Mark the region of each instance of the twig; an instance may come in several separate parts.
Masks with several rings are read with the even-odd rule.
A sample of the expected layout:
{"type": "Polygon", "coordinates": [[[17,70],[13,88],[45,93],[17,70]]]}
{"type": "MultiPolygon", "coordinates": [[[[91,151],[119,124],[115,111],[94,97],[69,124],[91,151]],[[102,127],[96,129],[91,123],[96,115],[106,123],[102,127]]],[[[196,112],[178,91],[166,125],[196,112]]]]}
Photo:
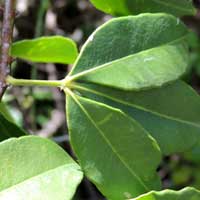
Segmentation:
{"type": "Polygon", "coordinates": [[[10,72],[9,66],[10,62],[10,58],[9,53],[12,41],[13,32],[13,28],[15,16],[15,12],[16,0],[5,0],[4,7],[3,20],[1,38],[2,43],[1,47],[1,51],[0,70],[0,99],[2,98],[3,94],[5,91],[7,86],[6,79],[7,76],[10,72]]]}

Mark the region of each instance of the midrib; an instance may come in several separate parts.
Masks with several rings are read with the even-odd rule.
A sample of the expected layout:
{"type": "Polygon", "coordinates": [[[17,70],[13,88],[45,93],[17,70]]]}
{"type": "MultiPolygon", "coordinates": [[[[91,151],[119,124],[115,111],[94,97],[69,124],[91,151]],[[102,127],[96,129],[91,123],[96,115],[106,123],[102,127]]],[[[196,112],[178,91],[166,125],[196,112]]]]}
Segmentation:
{"type": "Polygon", "coordinates": [[[151,190],[143,183],[143,182],[140,177],[138,177],[136,173],[128,166],[124,160],[117,152],[115,148],[112,144],[106,137],[103,132],[94,121],[89,114],[85,109],[83,106],[78,100],[72,92],[69,93],[71,94],[69,94],[76,103],[81,109],[86,116],[93,125],[97,130],[102,137],[105,141],[107,144],[111,149],[114,155],[118,156],[117,157],[120,161],[125,167],[138,181],[144,188],[147,191],[151,190]]]}
{"type": "Polygon", "coordinates": [[[114,98],[110,96],[100,92],[95,91],[91,89],[86,88],[82,86],[76,85],[72,85],[72,87],[82,90],[84,90],[91,93],[104,97],[105,97],[116,102],[120,103],[124,105],[127,105],[131,107],[136,108],[143,111],[147,112],[160,117],[161,118],[170,119],[168,120],[176,121],[180,123],[186,124],[187,125],[194,126],[198,128],[200,128],[200,125],[187,121],[170,116],[165,115],[151,110],[149,110],[143,107],[139,106],[135,104],[132,104],[128,102],[114,98]]]}

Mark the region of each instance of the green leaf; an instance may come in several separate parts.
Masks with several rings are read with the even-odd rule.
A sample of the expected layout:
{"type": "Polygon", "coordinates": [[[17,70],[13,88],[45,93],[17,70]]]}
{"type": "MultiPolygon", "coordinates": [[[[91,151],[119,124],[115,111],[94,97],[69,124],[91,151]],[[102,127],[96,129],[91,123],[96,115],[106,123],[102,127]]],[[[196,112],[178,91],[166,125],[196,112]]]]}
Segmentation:
{"type": "Polygon", "coordinates": [[[0,144],[0,181],[0,199],[3,200],[13,199],[18,200],[37,200],[42,199],[55,200],[70,200],[74,194],[75,190],[77,186],[80,182],[83,175],[81,171],[79,166],[67,155],[67,153],[54,143],[49,140],[40,138],[35,136],[30,136],[17,139],[10,139],[1,143],[0,144]]]}
{"type": "Polygon", "coordinates": [[[143,195],[140,197],[133,199],[136,200],[199,200],[200,198],[200,192],[197,190],[193,188],[189,188],[189,187],[179,191],[166,190],[159,192],[154,192],[154,191],[147,194],[143,195]]]}
{"type": "Polygon", "coordinates": [[[171,15],[163,14],[141,14],[143,15],[135,16],[123,17],[111,20],[95,31],[90,37],[82,49],[73,69],[68,77],[67,76],[68,81],[80,80],[128,90],[137,90],[145,88],[156,87],[179,78],[186,70],[189,62],[188,51],[185,39],[188,34],[188,30],[181,22],[171,15]]]}
{"type": "Polygon", "coordinates": [[[158,146],[154,139],[134,120],[129,117],[119,110],[97,102],[74,95],[70,91],[70,95],[67,95],[67,116],[70,134],[71,143],[74,150],[86,175],[108,199],[120,200],[135,197],[153,189],[160,190],[160,181],[156,173],[156,169],[161,159],[161,154],[158,146]]]}
{"type": "Polygon", "coordinates": [[[132,13],[129,10],[128,6],[127,8],[127,4],[126,0],[90,0],[93,5],[98,9],[107,13],[114,15],[129,15],[132,13]]]}
{"type": "Polygon", "coordinates": [[[74,63],[74,62],[77,57],[78,53],[76,45],[71,39],[60,36],[54,36],[50,37],[41,37],[36,39],[30,40],[24,40],[17,42],[12,45],[11,54],[14,57],[16,57],[34,62],[53,63],[70,64],[74,63]]]}
{"type": "Polygon", "coordinates": [[[11,137],[18,137],[23,136],[28,134],[22,129],[15,124],[4,117],[5,116],[1,114],[1,111],[0,113],[0,141],[2,141],[11,137]]]}
{"type": "Polygon", "coordinates": [[[193,4],[192,0],[183,0],[179,1],[175,0],[127,0],[90,0],[93,5],[98,9],[105,12],[110,14],[119,16],[120,15],[133,15],[141,13],[149,12],[153,13],[162,12],[170,13],[177,16],[189,15],[193,15],[197,12],[193,4]]]}
{"type": "Polygon", "coordinates": [[[14,120],[9,111],[5,103],[1,101],[0,104],[0,112],[8,121],[13,122],[14,122],[14,120]]]}
{"type": "Polygon", "coordinates": [[[91,84],[75,84],[71,86],[84,96],[104,103],[120,109],[135,119],[155,138],[164,154],[168,154],[187,151],[197,143],[200,135],[200,96],[189,86],[181,81],[177,81],[161,88],[158,88],[145,91],[135,92],[127,92],[97,85],[91,84]]]}

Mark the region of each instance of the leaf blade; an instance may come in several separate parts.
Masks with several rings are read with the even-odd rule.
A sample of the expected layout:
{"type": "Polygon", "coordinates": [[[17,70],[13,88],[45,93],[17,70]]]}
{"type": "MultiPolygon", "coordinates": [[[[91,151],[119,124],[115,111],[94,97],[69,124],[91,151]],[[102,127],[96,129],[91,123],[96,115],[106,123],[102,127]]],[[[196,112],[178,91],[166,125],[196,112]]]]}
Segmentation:
{"type": "Polygon", "coordinates": [[[14,122],[14,120],[9,111],[7,105],[3,102],[1,100],[0,105],[0,113],[9,121],[14,122]]]}
{"type": "Polygon", "coordinates": [[[159,192],[157,192],[153,191],[147,194],[143,195],[140,197],[133,199],[136,200],[170,200],[174,199],[179,200],[198,200],[200,197],[200,192],[197,190],[193,188],[189,188],[190,187],[186,188],[182,189],[184,190],[178,191],[166,190],[159,192]]]}
{"type": "Polygon", "coordinates": [[[29,135],[24,131],[26,130],[24,130],[4,117],[1,113],[0,111],[0,141],[6,140],[7,139],[11,137],[18,137],[26,135],[29,135]]]}
{"type": "Polygon", "coordinates": [[[7,199],[14,196],[15,198],[23,200],[27,199],[27,194],[31,199],[35,200],[39,198],[48,199],[63,199],[66,195],[66,199],[71,199],[75,191],[75,189],[80,182],[82,178],[82,173],[79,166],[60,148],[55,144],[48,140],[44,139],[34,136],[29,136],[16,139],[14,138],[0,143],[1,166],[0,166],[2,173],[0,174],[1,178],[0,187],[0,195],[1,199],[7,199]],[[31,187],[27,187],[28,184],[31,187]],[[29,168],[34,166],[34,168],[29,168]],[[72,181],[69,180],[70,177],[72,181]]]}
{"type": "Polygon", "coordinates": [[[67,78],[70,81],[86,81],[126,90],[137,90],[159,86],[165,83],[169,82],[178,78],[186,71],[189,59],[187,45],[184,38],[188,35],[188,31],[183,24],[177,21],[177,19],[172,16],[165,14],[141,14],[143,15],[125,17],[114,19],[105,24],[94,32],[85,44],[72,70],[67,78]],[[113,73],[113,77],[109,75],[113,73]]]}
{"type": "Polygon", "coordinates": [[[118,4],[113,0],[101,1],[103,0],[90,0],[93,5],[98,9],[107,13],[114,15],[131,15],[147,12],[155,13],[158,12],[163,12],[170,13],[177,16],[190,15],[194,15],[196,12],[196,8],[195,10],[193,3],[192,5],[192,1],[184,0],[180,1],[172,0],[168,0],[167,2],[164,0],[145,0],[141,1],[133,0],[118,0],[118,4]]]}
{"type": "Polygon", "coordinates": [[[99,189],[103,194],[112,199],[116,199],[127,198],[127,194],[134,197],[135,196],[149,190],[148,187],[153,188],[160,188],[158,177],[155,173],[157,167],[160,160],[160,154],[159,149],[153,139],[149,137],[145,130],[144,130],[136,123],[118,110],[109,107],[90,100],[79,97],[72,97],[67,94],[67,114],[71,143],[74,150],[79,159],[81,165],[86,174],[89,178],[99,189]],[[148,158],[148,156],[143,160],[142,154],[146,154],[146,152],[153,156],[148,158]],[[119,128],[123,128],[123,134],[120,135],[119,128]],[[110,179],[112,173],[115,184],[110,179]],[[137,156],[138,162],[133,163],[137,156]],[[118,127],[112,129],[115,123],[118,127]],[[149,150],[144,152],[143,147],[149,150]],[[141,142],[143,137],[143,141],[139,146],[139,141],[141,142]],[[149,163],[147,168],[144,168],[147,164],[149,163]],[[106,154],[108,159],[103,156],[106,154]],[[129,160],[130,154],[132,159],[129,160]],[[119,122],[123,119],[123,123],[119,122]],[[134,126],[135,132],[132,130],[134,126]],[[136,146],[134,150],[133,144],[136,146]],[[143,171],[141,171],[142,165],[143,167],[143,171]],[[117,140],[117,133],[119,137],[117,140]]]}
{"type": "Polygon", "coordinates": [[[12,45],[11,52],[12,57],[16,57],[34,62],[54,63],[69,64],[73,64],[78,54],[77,48],[76,45],[71,39],[60,36],[52,36],[48,37],[42,37],[31,40],[24,40],[17,42],[12,45]]]}

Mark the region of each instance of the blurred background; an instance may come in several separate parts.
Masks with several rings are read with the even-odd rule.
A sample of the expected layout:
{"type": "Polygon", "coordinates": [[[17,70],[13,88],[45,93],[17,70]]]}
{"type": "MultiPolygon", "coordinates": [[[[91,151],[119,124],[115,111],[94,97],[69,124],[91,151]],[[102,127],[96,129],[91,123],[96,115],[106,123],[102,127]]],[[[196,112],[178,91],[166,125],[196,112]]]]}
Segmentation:
{"type": "MultiPolygon", "coordinates": [[[[18,14],[15,22],[14,37],[14,41],[18,41],[24,39],[30,39],[46,35],[61,35],[72,38],[78,44],[79,50],[90,34],[100,25],[112,17],[97,10],[90,4],[89,0],[18,0],[17,5],[18,14]]],[[[64,96],[58,89],[44,88],[38,88],[17,87],[9,89],[3,99],[9,106],[9,110],[13,116],[14,120],[20,127],[24,128],[33,134],[51,138],[60,145],[73,156],[68,140],[68,134],[65,113],[65,100],[64,96]]],[[[163,181],[163,188],[179,189],[189,185],[200,189],[200,143],[199,146],[184,154],[178,154],[164,158],[163,162],[158,170],[163,181]]],[[[65,77],[69,71],[71,67],[66,65],[42,64],[35,64],[19,60],[15,60],[12,65],[12,75],[17,78],[34,79],[61,79],[65,77]]],[[[183,77],[196,91],[200,93],[200,12],[195,16],[187,16],[181,19],[191,28],[190,41],[190,63],[187,74],[183,77]]],[[[75,199],[84,200],[99,200],[104,199],[90,182],[85,179],[78,189],[75,199]]],[[[200,0],[194,0],[194,3],[197,8],[200,8],[200,0]]]]}

